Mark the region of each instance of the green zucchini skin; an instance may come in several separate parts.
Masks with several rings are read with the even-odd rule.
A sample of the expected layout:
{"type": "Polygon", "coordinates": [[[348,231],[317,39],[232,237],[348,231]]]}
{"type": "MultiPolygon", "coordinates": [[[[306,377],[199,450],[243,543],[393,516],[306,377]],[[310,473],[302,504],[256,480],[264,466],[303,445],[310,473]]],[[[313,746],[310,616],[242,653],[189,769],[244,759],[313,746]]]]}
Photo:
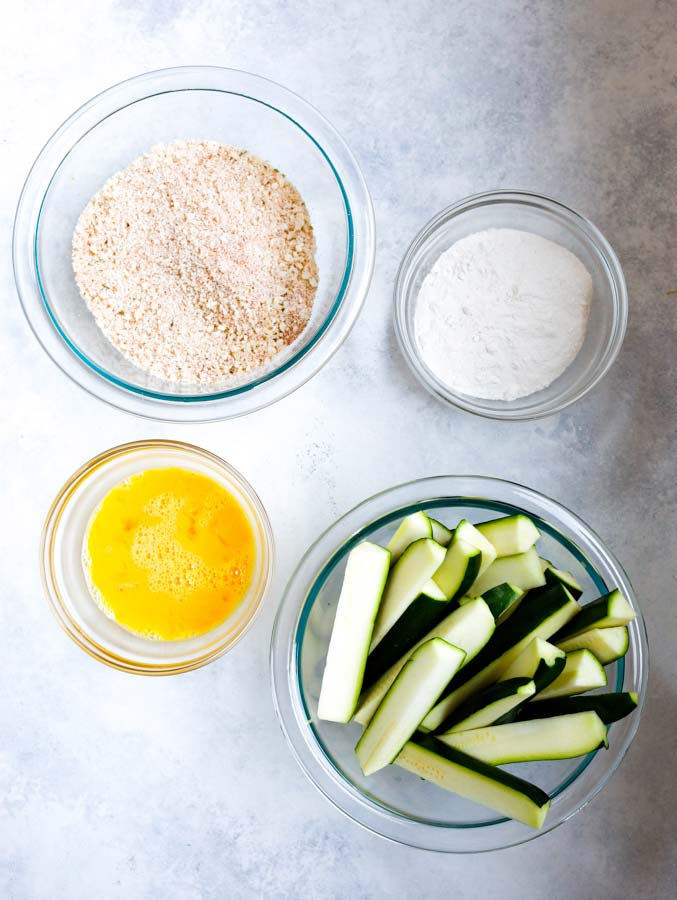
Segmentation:
{"type": "Polygon", "coordinates": [[[567,638],[577,635],[582,632],[598,627],[607,627],[626,624],[636,616],[624,596],[617,589],[612,591],[583,606],[578,614],[552,637],[551,642],[557,644],[567,638]],[[615,618],[613,612],[615,606],[620,606],[622,613],[621,617],[615,618]]]}
{"type": "MultiPolygon", "coordinates": [[[[550,799],[546,793],[537,786],[495,766],[482,762],[459,750],[447,746],[432,735],[415,732],[410,742],[431,754],[449,763],[452,771],[456,770],[476,777],[495,792],[495,799],[499,801],[496,805],[485,803],[505,815],[519,819],[532,827],[538,828],[542,825],[550,805],[550,799]],[[529,809],[527,816],[518,816],[515,809],[509,809],[511,797],[520,799],[529,809]]],[[[451,788],[468,799],[475,800],[471,790],[461,790],[460,786],[451,788]]],[[[426,777],[419,772],[420,777],[426,777]]]]}
{"type": "Polygon", "coordinates": [[[393,665],[418,643],[418,641],[443,620],[450,610],[450,600],[437,600],[422,593],[405,611],[368,656],[362,684],[362,692],[370,687],[393,665]]]}
{"type": "Polygon", "coordinates": [[[539,702],[543,700],[575,695],[607,685],[607,676],[603,666],[591,651],[586,648],[582,648],[566,654],[565,666],[560,676],[556,679],[546,688],[540,691],[534,698],[534,702],[539,702]]]}
{"type": "Polygon", "coordinates": [[[496,629],[492,637],[482,650],[449,684],[434,707],[422,722],[419,731],[438,733],[445,730],[445,720],[455,708],[472,694],[496,682],[533,637],[549,637],[560,622],[566,622],[578,609],[576,602],[562,585],[558,584],[543,592],[529,593],[511,617],[496,629]]]}
{"type": "Polygon", "coordinates": [[[517,718],[521,720],[543,718],[587,711],[594,711],[606,725],[610,724],[623,718],[631,713],[636,709],[638,702],[637,694],[633,692],[620,692],[600,694],[589,696],[576,696],[557,698],[541,701],[537,703],[528,703],[518,709],[517,718]]]}
{"type": "Polygon", "coordinates": [[[498,627],[489,641],[476,657],[460,671],[442,695],[443,698],[472,678],[488,665],[508,650],[532,630],[534,621],[541,621],[556,613],[571,599],[565,588],[558,584],[546,590],[529,592],[514,613],[505,623],[498,627]]]}
{"type": "Polygon", "coordinates": [[[488,590],[482,597],[489,607],[496,621],[506,612],[506,611],[523,597],[525,592],[518,588],[507,583],[503,583],[488,590]]]}
{"type": "Polygon", "coordinates": [[[464,595],[477,578],[480,568],[482,560],[482,555],[480,550],[478,554],[469,558],[465,573],[461,582],[458,588],[451,599],[456,600],[464,595]]]}
{"type": "MultiPolygon", "coordinates": [[[[557,679],[564,669],[566,664],[566,655],[563,654],[549,661],[542,657],[531,677],[535,685],[535,695],[546,688],[557,679]]],[[[493,724],[506,724],[520,718],[520,710],[524,704],[521,704],[498,719],[493,724]]],[[[513,679],[507,679],[508,682],[513,679]]]]}
{"type": "Polygon", "coordinates": [[[557,679],[564,669],[566,664],[566,656],[555,658],[550,664],[545,660],[541,660],[533,676],[533,681],[535,682],[537,694],[546,688],[557,679]]]}
{"type": "Polygon", "coordinates": [[[583,589],[573,576],[569,573],[558,569],[549,564],[544,571],[544,576],[547,584],[551,585],[556,583],[560,583],[564,585],[574,598],[578,600],[583,595],[583,589]]]}
{"type": "MultiPolygon", "coordinates": [[[[464,721],[481,710],[504,699],[517,696],[517,689],[531,684],[533,679],[523,677],[509,679],[495,684],[471,697],[457,708],[444,722],[445,730],[449,730],[459,723],[464,721]]],[[[526,702],[530,698],[525,696],[523,700],[516,702],[516,706],[510,711],[516,713],[522,703],[526,702]]],[[[496,724],[494,721],[486,724],[496,724]]]]}
{"type": "MultiPolygon", "coordinates": [[[[538,667],[534,673],[532,680],[536,686],[536,696],[555,681],[562,673],[566,664],[566,656],[560,656],[549,664],[543,659],[539,662],[538,667]]],[[[507,725],[508,723],[522,718],[521,711],[523,706],[532,704],[521,704],[495,721],[493,725],[507,725]]],[[[543,700],[544,704],[549,703],[555,703],[555,700],[543,700]]],[[[524,716],[525,719],[532,718],[537,718],[534,716],[524,716]]],[[[500,682],[499,680],[498,684],[507,684],[507,682],[500,682]]],[[[572,710],[572,712],[578,712],[578,710],[572,710]]]]}
{"type": "Polygon", "coordinates": [[[404,551],[395,564],[391,566],[376,617],[370,648],[370,653],[376,647],[404,612],[425,588],[426,584],[445,558],[445,549],[430,538],[422,538],[411,543],[404,551]]]}
{"type": "Polygon", "coordinates": [[[357,757],[364,774],[369,775],[392,763],[415,731],[428,710],[436,701],[443,687],[463,663],[466,653],[462,650],[438,637],[430,640],[418,647],[404,665],[362,734],[355,748],[357,757]]]}
{"type": "MultiPolygon", "coordinates": [[[[435,637],[439,637],[463,650],[469,662],[488,641],[495,630],[495,622],[487,605],[480,597],[470,603],[452,610],[436,627],[423,636],[416,646],[435,637]]],[[[403,665],[413,652],[409,651],[399,660],[370,687],[361,694],[354,720],[363,725],[368,723],[403,665]]]]}

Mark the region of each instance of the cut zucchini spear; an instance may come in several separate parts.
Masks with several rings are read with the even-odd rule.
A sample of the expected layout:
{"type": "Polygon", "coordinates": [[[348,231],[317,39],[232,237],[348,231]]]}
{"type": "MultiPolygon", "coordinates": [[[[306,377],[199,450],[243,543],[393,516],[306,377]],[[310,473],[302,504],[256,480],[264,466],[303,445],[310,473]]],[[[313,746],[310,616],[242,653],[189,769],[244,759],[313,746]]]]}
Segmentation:
{"type": "Polygon", "coordinates": [[[374,623],[389,569],[390,552],[378,545],[365,541],[355,547],[349,554],[328,649],[318,706],[318,718],[339,722],[348,722],[354,712],[359,695],[374,623]]]}
{"type": "Polygon", "coordinates": [[[484,763],[466,754],[447,746],[432,736],[417,733],[412,741],[407,743],[395,761],[398,766],[436,785],[534,828],[541,828],[551,802],[548,797],[540,788],[514,775],[484,763]]]}
{"type": "Polygon", "coordinates": [[[534,694],[536,689],[534,681],[527,678],[516,678],[502,681],[471,697],[459,707],[445,723],[446,733],[465,731],[484,727],[495,723],[504,716],[514,711],[534,694]]]}
{"type": "Polygon", "coordinates": [[[556,568],[545,560],[540,561],[545,564],[543,571],[545,579],[547,584],[552,584],[558,582],[563,584],[569,591],[576,600],[583,594],[583,589],[574,576],[570,573],[556,568]]]}
{"type": "Polygon", "coordinates": [[[446,733],[438,736],[440,741],[454,748],[492,765],[499,765],[517,762],[574,758],[584,755],[603,746],[608,746],[606,725],[594,711],[588,711],[534,720],[521,720],[507,724],[454,733],[446,733]]]}
{"type": "Polygon", "coordinates": [[[530,518],[522,514],[497,519],[477,525],[477,528],[494,547],[498,557],[512,556],[524,553],[536,543],[540,536],[538,530],[530,518]]]}
{"type": "Polygon", "coordinates": [[[433,580],[449,599],[455,599],[463,595],[475,580],[480,568],[482,556],[481,551],[476,547],[457,537],[457,532],[455,532],[441,564],[433,576],[433,580]]]}
{"type": "Polygon", "coordinates": [[[435,627],[441,621],[448,609],[450,601],[431,579],[426,584],[419,595],[407,608],[385,636],[368,656],[363,682],[363,690],[376,682],[380,676],[399,660],[435,627]]]}
{"type": "Polygon", "coordinates": [[[529,678],[534,680],[536,692],[540,692],[550,685],[563,671],[566,663],[566,655],[563,650],[540,638],[536,638],[527,646],[502,676],[502,680],[518,678],[529,678]]]}
{"type": "Polygon", "coordinates": [[[544,591],[527,595],[521,602],[516,611],[505,623],[498,627],[490,641],[471,663],[465,666],[453,680],[439,701],[422,723],[421,730],[430,731],[439,729],[450,714],[471,695],[497,681],[532,640],[537,637],[548,638],[574,616],[580,607],[562,585],[556,585],[544,591]]]}
{"type": "Polygon", "coordinates": [[[503,583],[509,583],[525,591],[544,585],[545,581],[537,551],[533,546],[522,554],[498,558],[475,582],[468,592],[472,596],[481,596],[492,588],[503,583]]]}
{"type": "Polygon", "coordinates": [[[433,538],[433,530],[431,521],[424,512],[419,511],[404,518],[386,546],[391,554],[391,565],[394,565],[406,549],[415,541],[425,538],[433,538]]]}
{"type": "Polygon", "coordinates": [[[565,639],[589,630],[593,628],[605,628],[624,625],[635,619],[636,614],[621,591],[616,589],[581,608],[580,612],[555,636],[554,642],[559,643],[565,639]]]}
{"type": "Polygon", "coordinates": [[[384,698],[356,746],[356,756],[365,775],[370,775],[394,761],[404,745],[414,733],[423,717],[434,704],[442,691],[464,660],[465,652],[439,638],[434,638],[417,649],[406,662],[384,698]]]}
{"type": "Polygon", "coordinates": [[[629,634],[626,626],[617,626],[604,628],[591,629],[559,642],[558,646],[567,653],[580,649],[588,649],[594,654],[602,665],[606,665],[626,655],[629,645],[629,634]]]}
{"type": "Polygon", "coordinates": [[[625,717],[637,707],[638,697],[633,691],[624,693],[608,693],[589,696],[574,696],[548,700],[526,705],[520,710],[518,716],[519,720],[544,718],[588,711],[594,711],[605,724],[610,724],[625,717]]]}
{"type": "Polygon", "coordinates": [[[412,602],[414,601],[433,574],[439,567],[445,555],[445,549],[430,538],[415,541],[407,547],[398,561],[392,568],[385,588],[374,627],[370,650],[373,650],[412,602]]]}
{"type": "Polygon", "coordinates": [[[482,554],[482,558],[478,575],[482,575],[489,568],[496,558],[496,551],[494,547],[491,543],[476,527],[466,520],[460,521],[453,535],[479,549],[482,554]]]}
{"type": "MultiPolygon", "coordinates": [[[[416,648],[435,637],[439,637],[463,650],[465,654],[464,665],[473,658],[487,643],[494,632],[495,624],[493,617],[484,600],[479,598],[453,611],[441,622],[417,643],[416,648]]],[[[381,701],[415,648],[411,649],[373,684],[364,691],[359,700],[354,719],[362,725],[367,725],[381,701]]]]}
{"type": "Polygon", "coordinates": [[[452,538],[453,532],[442,523],[435,519],[430,518],[430,522],[432,527],[432,538],[443,546],[448,546],[452,538]]]}
{"type": "Polygon", "coordinates": [[[533,702],[537,702],[547,699],[562,697],[589,691],[607,685],[607,678],[604,668],[592,652],[586,649],[580,649],[567,654],[564,668],[560,675],[546,688],[537,694],[533,702]]]}

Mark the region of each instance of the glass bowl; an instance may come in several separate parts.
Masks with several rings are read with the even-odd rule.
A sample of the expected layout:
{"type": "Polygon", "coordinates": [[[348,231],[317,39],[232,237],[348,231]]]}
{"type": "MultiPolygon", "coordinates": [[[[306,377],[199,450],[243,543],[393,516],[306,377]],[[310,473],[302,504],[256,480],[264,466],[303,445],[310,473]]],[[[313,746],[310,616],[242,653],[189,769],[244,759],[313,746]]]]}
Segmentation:
{"type": "Polygon", "coordinates": [[[395,841],[425,849],[457,853],[487,851],[522,843],[553,829],[582,808],[603,788],[622,760],[636,732],[647,688],[648,648],[645,629],[631,585],[621,566],[595,533],[575,515],[551,499],[525,487],[488,477],[440,476],[414,481],[385,491],[361,503],[331,526],[307,551],[290,580],[276,618],[271,645],[271,671],[274,700],[281,726],[298,763],[317,788],[348,817],[375,833],[395,841]],[[474,522],[525,511],[541,529],[540,553],[558,566],[573,572],[585,589],[584,603],[614,585],[623,590],[638,615],[630,627],[630,648],[625,658],[607,667],[608,690],[638,692],[639,706],[630,716],[610,726],[609,749],[597,751],[581,759],[528,763],[507,768],[542,787],[553,799],[543,828],[539,832],[425,782],[392,765],[365,779],[353,753],[361,728],[317,720],[317,703],[324,664],[347,552],[365,537],[380,543],[387,541],[401,517],[422,507],[450,526],[464,516],[474,522]]]}
{"type": "Polygon", "coordinates": [[[274,553],[273,533],[265,509],[251,486],[240,473],[214,454],[189,444],[165,440],[143,440],[114,447],[87,462],[67,480],[52,504],[45,521],[40,546],[40,563],[43,586],[50,606],[62,628],[90,656],[119,670],[143,675],[168,675],[194,670],[220,657],[240,640],[252,624],[259,611],[271,579],[274,553]],[[206,475],[225,487],[239,502],[251,524],[256,546],[256,565],[248,592],[233,612],[222,624],[203,635],[187,640],[174,641],[146,640],[124,629],[104,613],[91,597],[82,566],[82,546],[91,515],[108,491],[125,479],[142,470],[176,466],[206,475]]]}
{"type": "Polygon", "coordinates": [[[511,420],[531,419],[554,414],[581,398],[596,385],[612,365],[621,347],[627,323],[627,293],[621,266],[612,248],[596,227],[584,217],[560,202],[532,192],[501,190],[471,196],[443,210],[424,227],[407,250],[398,271],[394,291],[394,319],[396,335],[405,359],[420,382],[436,397],[464,410],[491,418],[511,420]],[[423,281],[441,254],[463,237],[486,228],[511,228],[531,232],[558,243],[571,251],[585,264],[593,279],[593,297],[584,345],[571,365],[548,387],[531,395],[510,401],[482,399],[454,392],[433,373],[423,359],[415,337],[414,315],[417,298],[423,281]]]}
{"type": "Polygon", "coordinates": [[[15,277],[19,296],[31,328],[51,359],[78,385],[114,406],[139,415],[170,421],[209,421],[246,414],[286,396],[314,375],[342,344],[358,315],[368,288],[374,261],[374,216],[368,190],[353,155],[337,132],[317,110],[288,90],[264,78],[234,70],[212,67],[187,67],[142,74],[102,92],[74,113],[49,140],[31,169],[20,198],[15,221],[13,249],[15,277]],[[311,320],[301,336],[266,366],[247,378],[216,385],[175,384],[143,372],[124,358],[103,335],[77,289],[71,263],[72,232],[85,205],[111,175],[154,146],[181,139],[212,140],[243,147],[273,164],[289,177],[307,203],[315,234],[319,282],[311,320]]]}

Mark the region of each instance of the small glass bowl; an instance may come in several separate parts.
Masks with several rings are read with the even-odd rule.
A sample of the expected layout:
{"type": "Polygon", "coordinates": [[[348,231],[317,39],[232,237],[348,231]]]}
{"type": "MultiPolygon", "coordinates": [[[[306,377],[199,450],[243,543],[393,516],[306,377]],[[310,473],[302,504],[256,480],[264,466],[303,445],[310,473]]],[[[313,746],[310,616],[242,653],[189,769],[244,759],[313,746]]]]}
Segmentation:
{"type": "Polygon", "coordinates": [[[117,446],[93,458],[72,475],[60,490],[46,517],[40,545],[40,563],[43,586],[50,606],[62,628],[90,656],[116,669],[142,675],[168,675],[194,670],[220,657],[235,645],[251,626],[259,611],[271,579],[274,553],[273,534],[266,511],[250,484],[236,470],[214,454],[189,444],[165,440],[144,440],[117,446]],[[188,640],[166,641],[146,640],[124,629],[104,613],[91,597],[82,567],[82,546],[91,515],[106,494],[119,483],[135,473],[150,469],[174,466],[201,473],[217,481],[236,498],[250,521],[256,545],[256,565],[249,590],[237,608],[222,624],[205,634],[188,640]]]}
{"type": "Polygon", "coordinates": [[[407,250],[398,271],[394,291],[394,319],[396,335],[405,358],[419,381],[436,397],[464,410],[495,419],[518,420],[537,418],[558,412],[582,397],[595,386],[610,368],[621,347],[627,323],[627,293],[621,266],[612,248],[596,227],[584,217],[560,202],[532,192],[501,190],[471,196],[443,210],[424,227],[407,250]],[[463,237],[486,228],[509,228],[532,232],[566,247],[584,263],[593,278],[593,298],[584,343],[576,358],[563,374],[545,389],[525,397],[509,401],[482,399],[454,392],[437,377],[425,363],[416,340],[414,322],[415,307],[422,283],[441,254],[463,237]]]}
{"type": "Polygon", "coordinates": [[[71,379],[98,398],[134,414],[167,421],[211,421],[245,414],[279,400],[307,381],[331,358],[348,334],[361,309],[371,277],[375,249],[373,208],[364,179],[348,146],[324,117],[304,100],[272,81],[239,71],[214,67],[185,67],[146,73],[105,90],[74,113],[52,136],[33,165],[22,192],[15,219],[13,249],[15,278],[21,303],[32,330],[50,357],[71,379]],[[215,385],[174,384],[147,373],[130,363],[103,335],[77,288],[70,259],[73,229],[86,204],[110,176],[156,145],[178,140],[212,140],[244,148],[273,164],[290,178],[307,204],[315,234],[319,281],[311,319],[302,335],[264,367],[249,376],[215,385]]]}
{"type": "Polygon", "coordinates": [[[404,484],[371,497],[340,518],[308,549],[288,583],[276,620],[271,645],[271,672],[274,701],[281,726],[298,763],[315,786],[344,814],[369,830],[394,841],[424,849],[458,853],[488,851],[522,843],[550,831],[585,806],[607,783],[623,758],[637,730],[647,688],[648,672],[648,646],[644,624],[629,579],[616,559],[589,526],[560,504],[526,487],[491,478],[464,476],[437,476],[404,484]],[[365,778],[353,753],[361,728],[318,720],[316,706],[347,553],[357,542],[366,539],[385,544],[400,518],[421,507],[450,526],[465,516],[473,523],[522,511],[533,518],[541,532],[539,552],[557,566],[572,572],[584,588],[584,603],[614,586],[622,589],[638,615],[629,627],[630,645],[625,658],[607,667],[608,691],[637,691],[638,709],[610,727],[609,749],[596,751],[581,759],[524,763],[507,768],[544,789],[553,800],[543,829],[536,831],[391,766],[365,778]]]}

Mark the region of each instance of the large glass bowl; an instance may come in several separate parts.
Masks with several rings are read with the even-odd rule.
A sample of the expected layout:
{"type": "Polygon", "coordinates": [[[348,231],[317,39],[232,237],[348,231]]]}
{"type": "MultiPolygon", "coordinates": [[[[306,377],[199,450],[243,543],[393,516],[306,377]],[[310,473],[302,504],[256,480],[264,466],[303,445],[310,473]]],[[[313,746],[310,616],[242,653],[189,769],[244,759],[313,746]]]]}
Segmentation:
{"type": "Polygon", "coordinates": [[[624,276],[618,259],[608,242],[597,228],[583,216],[559,201],[528,191],[501,190],[474,195],[458,202],[440,212],[418,234],[406,252],[397,275],[394,292],[394,318],[396,335],[405,358],[418,380],[437,398],[467,411],[494,419],[521,420],[547,416],[562,410],[588,393],[608,371],[619,353],[626,330],[628,301],[624,276]],[[470,234],[489,228],[508,228],[531,232],[560,244],[576,255],[589,271],[593,282],[593,295],[584,343],[575,359],[561,375],[547,387],[533,394],[508,401],[484,399],[456,392],[440,380],[427,365],[417,342],[415,330],[415,312],[418,295],[423,281],[442,253],[459,240],[470,234]]]}
{"type": "Polygon", "coordinates": [[[643,621],[628,576],[600,538],[578,517],[554,501],[530,489],[504,481],[482,477],[440,476],[407,483],[369,498],[337,521],[309,548],[289,582],[275,623],[271,651],[271,669],[274,700],[283,731],[299,764],[316,787],[347,816],[377,834],[414,847],[449,852],[479,852],[520,844],[552,829],[576,813],[602,789],[621,762],[637,730],[647,687],[648,647],[643,621]],[[317,703],[324,664],[347,552],[365,537],[380,543],[387,541],[399,519],[421,507],[449,525],[464,517],[474,522],[523,511],[533,518],[542,533],[539,548],[541,555],[575,575],[585,589],[583,603],[616,585],[625,593],[638,615],[630,627],[630,648],[625,658],[607,667],[608,691],[637,691],[640,705],[631,715],[611,726],[608,750],[600,750],[578,759],[520,764],[507,768],[542,787],[553,799],[544,827],[539,832],[463,799],[391,766],[368,778],[363,775],[353,752],[361,730],[355,723],[348,726],[317,720],[317,703]]]}
{"type": "Polygon", "coordinates": [[[56,364],[79,385],[109,404],[140,415],[171,421],[207,421],[241,415],[270,404],[298,388],[326,363],[349,333],[365,297],[374,263],[374,218],[369,194],[355,159],[341,137],[319,112],[292,92],[270,81],[244,72],[213,67],[189,67],[147,73],[108,89],[75,112],[50,139],[29,173],[17,208],[13,249],[16,284],[26,316],[38,340],[56,364]],[[214,140],[248,149],[286,174],[307,203],[316,239],[319,282],[311,320],[301,337],[266,366],[246,378],[215,385],[173,384],[140,370],[124,358],[103,335],[77,289],[71,262],[71,235],[83,208],[109,177],[155,145],[180,140],[214,140]]]}
{"type": "Polygon", "coordinates": [[[142,675],[168,675],[190,671],[215,660],[234,646],[252,625],[260,610],[272,576],[274,544],[271,526],[263,505],[251,486],[239,472],[214,454],[189,444],[165,440],[143,440],[111,448],[86,463],[67,480],[54,500],[46,517],[40,544],[40,570],[45,594],[57,621],[73,641],[93,658],[119,670],[142,675]],[[205,634],[182,640],[148,640],[123,628],[106,614],[92,598],[82,564],[83,545],[92,514],[109,491],[132,475],[149,469],[177,467],[200,473],[218,482],[237,500],[251,525],[255,546],[255,564],[250,585],[245,595],[226,620],[205,634]]]}

